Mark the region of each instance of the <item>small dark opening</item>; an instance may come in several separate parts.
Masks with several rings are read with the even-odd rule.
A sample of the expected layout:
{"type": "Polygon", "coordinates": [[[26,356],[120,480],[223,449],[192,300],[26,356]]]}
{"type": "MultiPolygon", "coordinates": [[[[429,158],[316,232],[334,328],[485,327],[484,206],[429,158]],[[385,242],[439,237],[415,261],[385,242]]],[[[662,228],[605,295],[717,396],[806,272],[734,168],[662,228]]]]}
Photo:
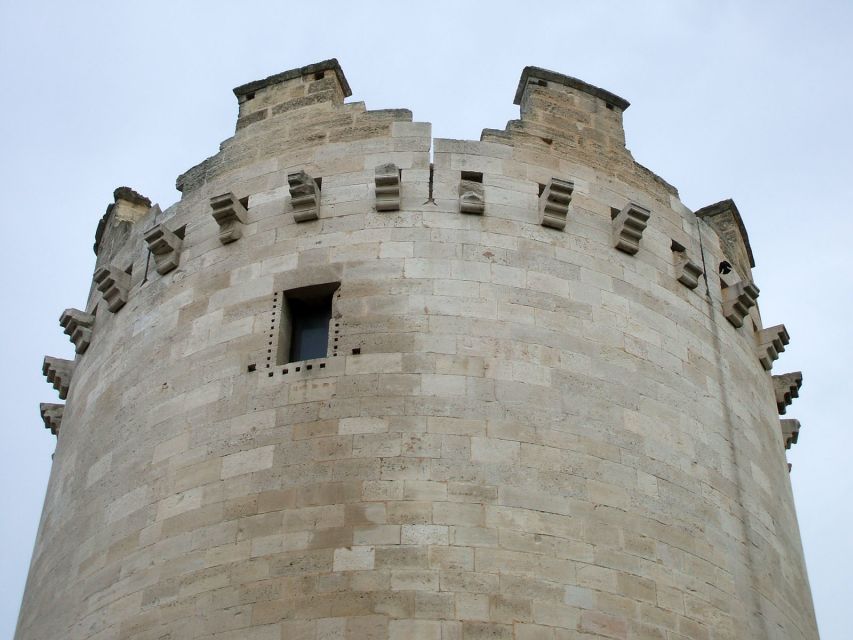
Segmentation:
{"type": "Polygon", "coordinates": [[[246,196],[246,197],[239,199],[239,201],[244,208],[248,210],[249,204],[249,196],[246,196]]]}
{"type": "Polygon", "coordinates": [[[683,252],[685,251],[685,247],[679,243],[674,240],[672,240],[671,245],[671,250],[674,252],[683,252]]]}
{"type": "Polygon", "coordinates": [[[532,84],[543,87],[547,87],[548,85],[546,81],[541,79],[531,80],[530,84],[532,84]]]}
{"type": "Polygon", "coordinates": [[[621,210],[617,208],[611,207],[611,219],[615,219],[619,214],[621,210]]]}
{"type": "Polygon", "coordinates": [[[722,261],[719,265],[719,271],[721,275],[729,274],[732,270],[732,265],[727,261],[722,261]]]}
{"type": "Polygon", "coordinates": [[[539,183],[538,188],[538,195],[541,196],[544,192],[546,188],[546,185],[541,183],[539,183]]]}
{"type": "Polygon", "coordinates": [[[319,71],[314,73],[314,80],[318,80],[323,79],[325,75],[325,71],[319,71]]]}
{"type": "Polygon", "coordinates": [[[125,270],[125,273],[129,274],[127,275],[132,275],[133,265],[133,263],[130,263],[125,270]]]}
{"type": "Polygon", "coordinates": [[[186,230],[186,225],[183,225],[174,231],[175,235],[179,238],[183,240],[185,238],[186,230]]]}
{"type": "Polygon", "coordinates": [[[352,351],[352,355],[359,355],[360,353],[360,348],[353,348],[352,351]]]}
{"type": "Polygon", "coordinates": [[[321,190],[322,188],[322,177],[319,177],[314,179],[316,185],[318,190],[321,190]]]}
{"type": "Polygon", "coordinates": [[[478,183],[483,183],[483,172],[463,171],[461,173],[461,179],[478,183]]]}
{"type": "Polygon", "coordinates": [[[245,95],[245,99],[246,101],[253,100],[255,97],[255,92],[250,92],[246,94],[245,95]]]}
{"type": "Polygon", "coordinates": [[[609,110],[614,110],[614,105],[610,103],[606,103],[606,108],[609,110]]]}
{"type": "Polygon", "coordinates": [[[254,364],[249,364],[247,368],[247,371],[250,372],[255,372],[256,370],[256,365],[254,364]]]}
{"type": "Polygon", "coordinates": [[[329,283],[327,284],[305,287],[285,292],[285,305],[282,325],[281,342],[279,350],[279,363],[294,362],[326,357],[329,345],[329,327],[332,320],[332,303],[334,294],[341,283],[329,283]]]}

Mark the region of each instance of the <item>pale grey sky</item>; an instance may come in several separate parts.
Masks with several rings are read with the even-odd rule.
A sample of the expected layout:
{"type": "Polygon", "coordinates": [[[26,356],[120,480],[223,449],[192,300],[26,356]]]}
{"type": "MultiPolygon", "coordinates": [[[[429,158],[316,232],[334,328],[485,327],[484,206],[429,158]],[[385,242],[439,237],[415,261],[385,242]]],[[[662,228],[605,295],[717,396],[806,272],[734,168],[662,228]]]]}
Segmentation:
{"type": "Polygon", "coordinates": [[[44,354],[70,358],[74,350],[57,322],[63,308],[84,305],[94,265],[92,246],[96,225],[117,185],[129,185],[165,207],[176,200],[175,176],[217,151],[219,142],[232,134],[237,111],[232,86],[330,57],[339,58],[357,99],[374,108],[409,107],[417,121],[432,121],[434,137],[478,139],[482,128],[500,128],[518,113],[512,98],[523,66],[536,65],[572,75],[625,97],[633,104],[624,116],[628,145],[637,159],[680,189],[683,202],[694,209],[732,196],[745,219],[757,263],[755,274],[765,326],[785,322],[793,341],[776,365],[776,372],[803,370],[805,385],[788,414],[804,423],[799,442],[790,452],[792,479],[818,620],[824,640],[848,639],[853,565],[853,467],[848,463],[851,434],[849,413],[853,296],[850,259],[853,126],[848,113],[853,105],[853,3],[844,0],[772,1],[728,0],[505,2],[284,2],[240,1],[56,2],[0,0],[0,168],[6,241],[2,273],[4,357],[0,363],[5,456],[0,469],[0,637],[12,636],[50,468],[54,439],[42,426],[37,403],[57,399],[39,371],[44,354]]]}

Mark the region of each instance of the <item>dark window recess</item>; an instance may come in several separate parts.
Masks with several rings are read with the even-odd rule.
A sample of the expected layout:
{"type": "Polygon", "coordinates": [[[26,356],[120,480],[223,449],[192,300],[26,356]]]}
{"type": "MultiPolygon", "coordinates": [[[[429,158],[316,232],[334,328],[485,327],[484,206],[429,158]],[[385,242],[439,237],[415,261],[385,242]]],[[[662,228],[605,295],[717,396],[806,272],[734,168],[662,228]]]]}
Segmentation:
{"type": "Polygon", "coordinates": [[[329,338],[329,327],[332,316],[332,306],[333,296],[341,283],[330,283],[286,291],[284,295],[285,301],[281,323],[282,330],[277,357],[278,364],[282,364],[326,357],[328,352],[329,338]]]}
{"type": "Polygon", "coordinates": [[[483,183],[483,172],[465,171],[461,171],[461,179],[478,183],[483,183]]]}

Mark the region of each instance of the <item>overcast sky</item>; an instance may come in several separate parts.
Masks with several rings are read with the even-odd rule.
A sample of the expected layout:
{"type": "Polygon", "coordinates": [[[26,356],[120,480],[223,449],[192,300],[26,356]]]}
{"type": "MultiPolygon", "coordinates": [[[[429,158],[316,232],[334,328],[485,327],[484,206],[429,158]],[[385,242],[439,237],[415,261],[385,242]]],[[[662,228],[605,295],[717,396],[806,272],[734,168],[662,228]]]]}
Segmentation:
{"type": "Polygon", "coordinates": [[[686,206],[695,209],[728,197],[734,198],[745,220],[757,263],[754,273],[765,327],[784,322],[793,340],[774,372],[803,370],[805,385],[787,415],[803,421],[799,443],[789,453],[793,486],[817,614],[824,640],[849,639],[853,539],[850,386],[853,294],[850,260],[853,136],[851,126],[853,2],[715,0],[544,2],[339,2],[52,2],[0,0],[0,184],[4,201],[3,293],[1,383],[5,419],[0,489],[0,638],[12,636],[56,442],[39,419],[38,403],[58,401],[39,371],[44,354],[70,358],[74,349],[57,322],[64,307],[84,307],[94,264],[92,245],[96,226],[116,186],[129,185],[165,208],[177,199],[175,176],[217,151],[219,142],[232,135],[238,107],[231,89],[239,84],[331,57],[338,57],[357,99],[371,108],[409,107],[416,121],[432,121],[434,137],[478,139],[482,128],[501,128],[518,113],[511,100],[524,65],[544,66],[605,88],[632,102],[624,118],[628,145],[636,159],[677,187],[686,206]]]}

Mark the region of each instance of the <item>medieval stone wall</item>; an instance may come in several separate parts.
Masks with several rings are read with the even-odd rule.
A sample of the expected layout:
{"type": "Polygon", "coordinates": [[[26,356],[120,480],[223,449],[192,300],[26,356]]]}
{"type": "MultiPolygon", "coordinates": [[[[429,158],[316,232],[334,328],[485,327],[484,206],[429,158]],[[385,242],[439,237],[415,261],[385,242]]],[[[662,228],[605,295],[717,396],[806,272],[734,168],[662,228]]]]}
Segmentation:
{"type": "Polygon", "coordinates": [[[536,68],[525,69],[517,96],[522,118],[475,141],[431,139],[431,128],[404,110],[368,111],[362,103],[343,103],[350,90],[336,61],[327,61],[240,87],[237,131],[215,155],[178,177],[181,201],[164,210],[128,189],[119,189],[98,231],[96,274],[86,308],[63,313],[63,325],[76,345],[76,361],[46,360],[45,372],[68,402],[41,408],[59,440],[16,638],[254,640],[304,639],[482,640],[818,638],[784,455],[799,426],[778,418],[799,388],[801,375],[772,376],[769,370],[788,338],[783,326],[763,329],[751,275],[752,253],[738,210],[730,200],[693,213],[681,204],[674,188],[634,161],[624,144],[623,99],[577,80],[536,68]],[[337,282],[327,357],[287,364],[281,342],[287,339],[286,291],[337,282]]]}

